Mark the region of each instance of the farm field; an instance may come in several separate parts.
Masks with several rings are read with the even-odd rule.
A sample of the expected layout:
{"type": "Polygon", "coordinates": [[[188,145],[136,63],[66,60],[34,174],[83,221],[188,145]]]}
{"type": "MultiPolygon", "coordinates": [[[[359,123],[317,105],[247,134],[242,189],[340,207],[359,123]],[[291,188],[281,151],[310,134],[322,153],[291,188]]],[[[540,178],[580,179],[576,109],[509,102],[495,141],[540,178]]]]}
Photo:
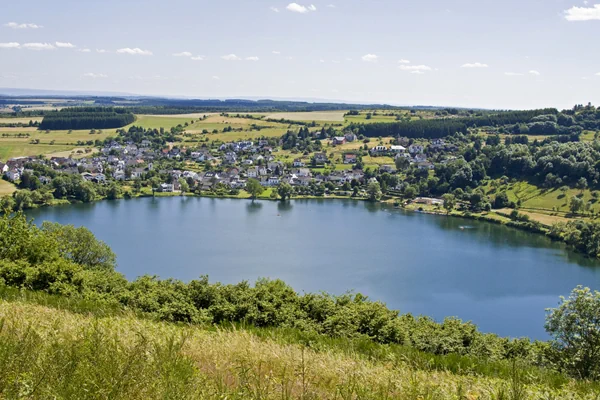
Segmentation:
{"type": "Polygon", "coordinates": [[[264,115],[266,119],[272,119],[276,120],[283,119],[297,121],[314,121],[337,122],[344,122],[344,114],[348,111],[325,111],[323,112],[317,111],[313,112],[286,112],[267,114],[259,114],[264,115]]]}
{"type": "Polygon", "coordinates": [[[41,131],[34,128],[0,128],[0,160],[4,160],[15,157],[41,155],[47,155],[53,153],[69,151],[79,146],[76,142],[82,142],[86,143],[90,141],[103,140],[109,136],[116,134],[114,129],[101,131],[103,133],[90,134],[90,130],[85,130],[63,131],[41,131]],[[20,133],[25,133],[30,136],[25,137],[16,137],[20,133]],[[34,140],[39,140],[38,144],[30,143],[34,140]],[[4,134],[8,136],[1,136],[4,134]]]}
{"type": "Polygon", "coordinates": [[[7,195],[9,195],[16,191],[16,187],[13,184],[2,179],[0,179],[0,197],[7,195]]]}
{"type": "Polygon", "coordinates": [[[18,142],[11,142],[0,140],[0,160],[5,161],[10,158],[27,156],[46,155],[53,152],[70,150],[73,146],[63,145],[36,144],[38,145],[30,144],[29,140],[18,142]]]}
{"type": "Polygon", "coordinates": [[[5,124],[20,123],[27,124],[31,121],[36,122],[41,122],[43,118],[44,117],[32,117],[26,118],[28,117],[22,118],[12,118],[0,117],[0,124],[5,124]]]}
{"type": "MultiPolygon", "coordinates": [[[[569,203],[571,198],[575,196],[581,196],[582,191],[574,188],[570,188],[564,192],[557,189],[548,190],[531,184],[526,182],[518,182],[505,185],[501,185],[496,181],[491,181],[482,186],[483,191],[493,198],[495,193],[502,190],[506,190],[509,200],[517,203],[520,199],[521,205],[519,212],[530,216],[530,218],[546,225],[551,225],[556,222],[565,222],[574,216],[570,214],[569,203]],[[493,187],[492,182],[497,186],[496,190],[493,187]]],[[[600,204],[596,198],[592,195],[592,191],[587,189],[583,191],[583,201],[591,203],[591,210],[595,213],[600,213],[600,204]]],[[[588,215],[575,215],[575,219],[589,219],[588,215]]]]}

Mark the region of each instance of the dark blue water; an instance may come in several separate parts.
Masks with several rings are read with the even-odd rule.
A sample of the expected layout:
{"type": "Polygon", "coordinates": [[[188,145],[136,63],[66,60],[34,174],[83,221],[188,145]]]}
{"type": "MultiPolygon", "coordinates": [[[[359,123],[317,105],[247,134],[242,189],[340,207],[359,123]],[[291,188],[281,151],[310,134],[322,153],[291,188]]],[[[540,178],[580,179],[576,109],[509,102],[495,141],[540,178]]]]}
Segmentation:
{"type": "Polygon", "coordinates": [[[569,251],[565,247],[542,236],[488,223],[449,217],[409,213],[363,202],[328,200],[293,201],[285,204],[274,202],[252,202],[245,200],[172,197],[111,201],[41,209],[28,212],[39,224],[44,220],[87,227],[111,246],[118,257],[118,269],[131,279],[146,274],[190,280],[206,273],[213,282],[235,283],[244,280],[255,281],[258,277],[280,278],[299,291],[341,293],[351,290],[365,294],[403,312],[428,315],[440,320],[447,315],[475,322],[481,330],[507,336],[525,336],[542,339],[547,338],[543,327],[546,308],[557,306],[560,295],[566,295],[579,284],[600,290],[600,263],[569,251]]]}

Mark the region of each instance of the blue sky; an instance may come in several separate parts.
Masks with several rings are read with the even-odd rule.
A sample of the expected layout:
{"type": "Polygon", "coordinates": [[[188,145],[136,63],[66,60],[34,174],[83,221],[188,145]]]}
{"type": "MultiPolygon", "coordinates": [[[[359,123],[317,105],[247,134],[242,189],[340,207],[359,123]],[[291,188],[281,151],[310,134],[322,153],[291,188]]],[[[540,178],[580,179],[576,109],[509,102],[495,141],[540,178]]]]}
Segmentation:
{"type": "Polygon", "coordinates": [[[0,87],[10,87],[89,91],[114,91],[140,94],[200,97],[260,97],[330,99],[359,102],[381,102],[405,105],[421,104],[497,108],[569,107],[576,103],[600,103],[600,0],[493,0],[406,1],[402,0],[300,0],[296,3],[276,0],[233,1],[173,0],[169,1],[141,0],[76,1],[72,0],[28,0],[26,8],[19,2],[3,2],[0,18],[0,87]]]}

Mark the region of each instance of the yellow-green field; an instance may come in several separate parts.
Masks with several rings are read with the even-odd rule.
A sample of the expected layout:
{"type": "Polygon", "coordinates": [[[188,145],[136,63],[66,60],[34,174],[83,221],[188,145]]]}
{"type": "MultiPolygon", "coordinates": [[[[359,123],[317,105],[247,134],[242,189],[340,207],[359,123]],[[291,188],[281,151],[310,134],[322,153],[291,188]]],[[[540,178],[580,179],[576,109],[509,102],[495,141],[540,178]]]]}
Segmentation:
{"type": "Polygon", "coordinates": [[[0,179],[0,197],[12,194],[16,189],[16,188],[13,184],[2,179],[0,179]]]}
{"type": "MultiPolygon", "coordinates": [[[[519,212],[529,215],[531,219],[535,220],[546,225],[551,225],[556,222],[564,222],[569,221],[567,217],[581,219],[586,219],[591,216],[588,214],[579,214],[575,216],[570,214],[569,204],[572,197],[581,195],[582,191],[574,188],[570,188],[564,192],[558,189],[546,189],[537,187],[526,182],[521,182],[511,183],[507,185],[501,185],[495,181],[496,183],[489,182],[483,186],[484,192],[493,198],[497,192],[506,191],[510,201],[516,202],[521,201],[521,206],[519,212]]],[[[592,191],[586,189],[583,192],[583,201],[591,203],[591,212],[600,213],[600,203],[592,195],[592,191]]],[[[508,213],[513,210],[507,210],[508,213]]]]}
{"type": "Polygon", "coordinates": [[[316,111],[314,112],[284,112],[268,114],[264,114],[266,119],[278,120],[281,119],[296,121],[315,121],[338,122],[344,122],[344,114],[348,111],[316,111]]]}
{"type": "Polygon", "coordinates": [[[67,131],[43,131],[32,128],[0,128],[0,160],[6,160],[14,157],[44,155],[61,152],[69,151],[78,147],[77,142],[85,142],[99,140],[103,140],[107,137],[116,134],[115,129],[105,130],[100,133],[90,134],[90,130],[75,130],[70,133],[67,131]],[[30,137],[17,137],[17,133],[26,133],[30,137]],[[39,140],[39,144],[33,144],[32,140],[39,140]],[[11,136],[3,137],[2,134],[7,134],[11,136]]]}
{"type": "Polygon", "coordinates": [[[7,124],[20,123],[27,124],[31,121],[36,122],[41,122],[43,118],[44,117],[30,117],[28,118],[0,118],[0,124],[7,124]]]}

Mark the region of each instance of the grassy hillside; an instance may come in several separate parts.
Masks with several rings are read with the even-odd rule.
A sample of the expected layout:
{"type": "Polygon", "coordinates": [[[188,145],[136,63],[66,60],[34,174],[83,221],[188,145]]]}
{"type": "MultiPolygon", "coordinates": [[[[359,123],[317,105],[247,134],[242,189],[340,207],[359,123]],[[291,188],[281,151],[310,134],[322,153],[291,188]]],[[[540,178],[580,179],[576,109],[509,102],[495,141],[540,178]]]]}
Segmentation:
{"type": "MultiPolygon", "coordinates": [[[[493,367],[486,373],[469,373],[467,368],[461,373],[414,364],[409,357],[404,357],[386,346],[379,345],[367,351],[334,342],[296,343],[280,331],[260,331],[231,328],[195,327],[150,321],[126,314],[106,316],[72,312],[26,302],[22,299],[0,300],[0,388],[0,398],[73,398],[152,399],[156,398],[249,399],[367,399],[594,399],[594,387],[565,380],[559,385],[537,380],[535,374],[515,368],[505,377],[494,377],[493,367]]],[[[75,305],[63,303],[68,309],[75,305]]]]}

